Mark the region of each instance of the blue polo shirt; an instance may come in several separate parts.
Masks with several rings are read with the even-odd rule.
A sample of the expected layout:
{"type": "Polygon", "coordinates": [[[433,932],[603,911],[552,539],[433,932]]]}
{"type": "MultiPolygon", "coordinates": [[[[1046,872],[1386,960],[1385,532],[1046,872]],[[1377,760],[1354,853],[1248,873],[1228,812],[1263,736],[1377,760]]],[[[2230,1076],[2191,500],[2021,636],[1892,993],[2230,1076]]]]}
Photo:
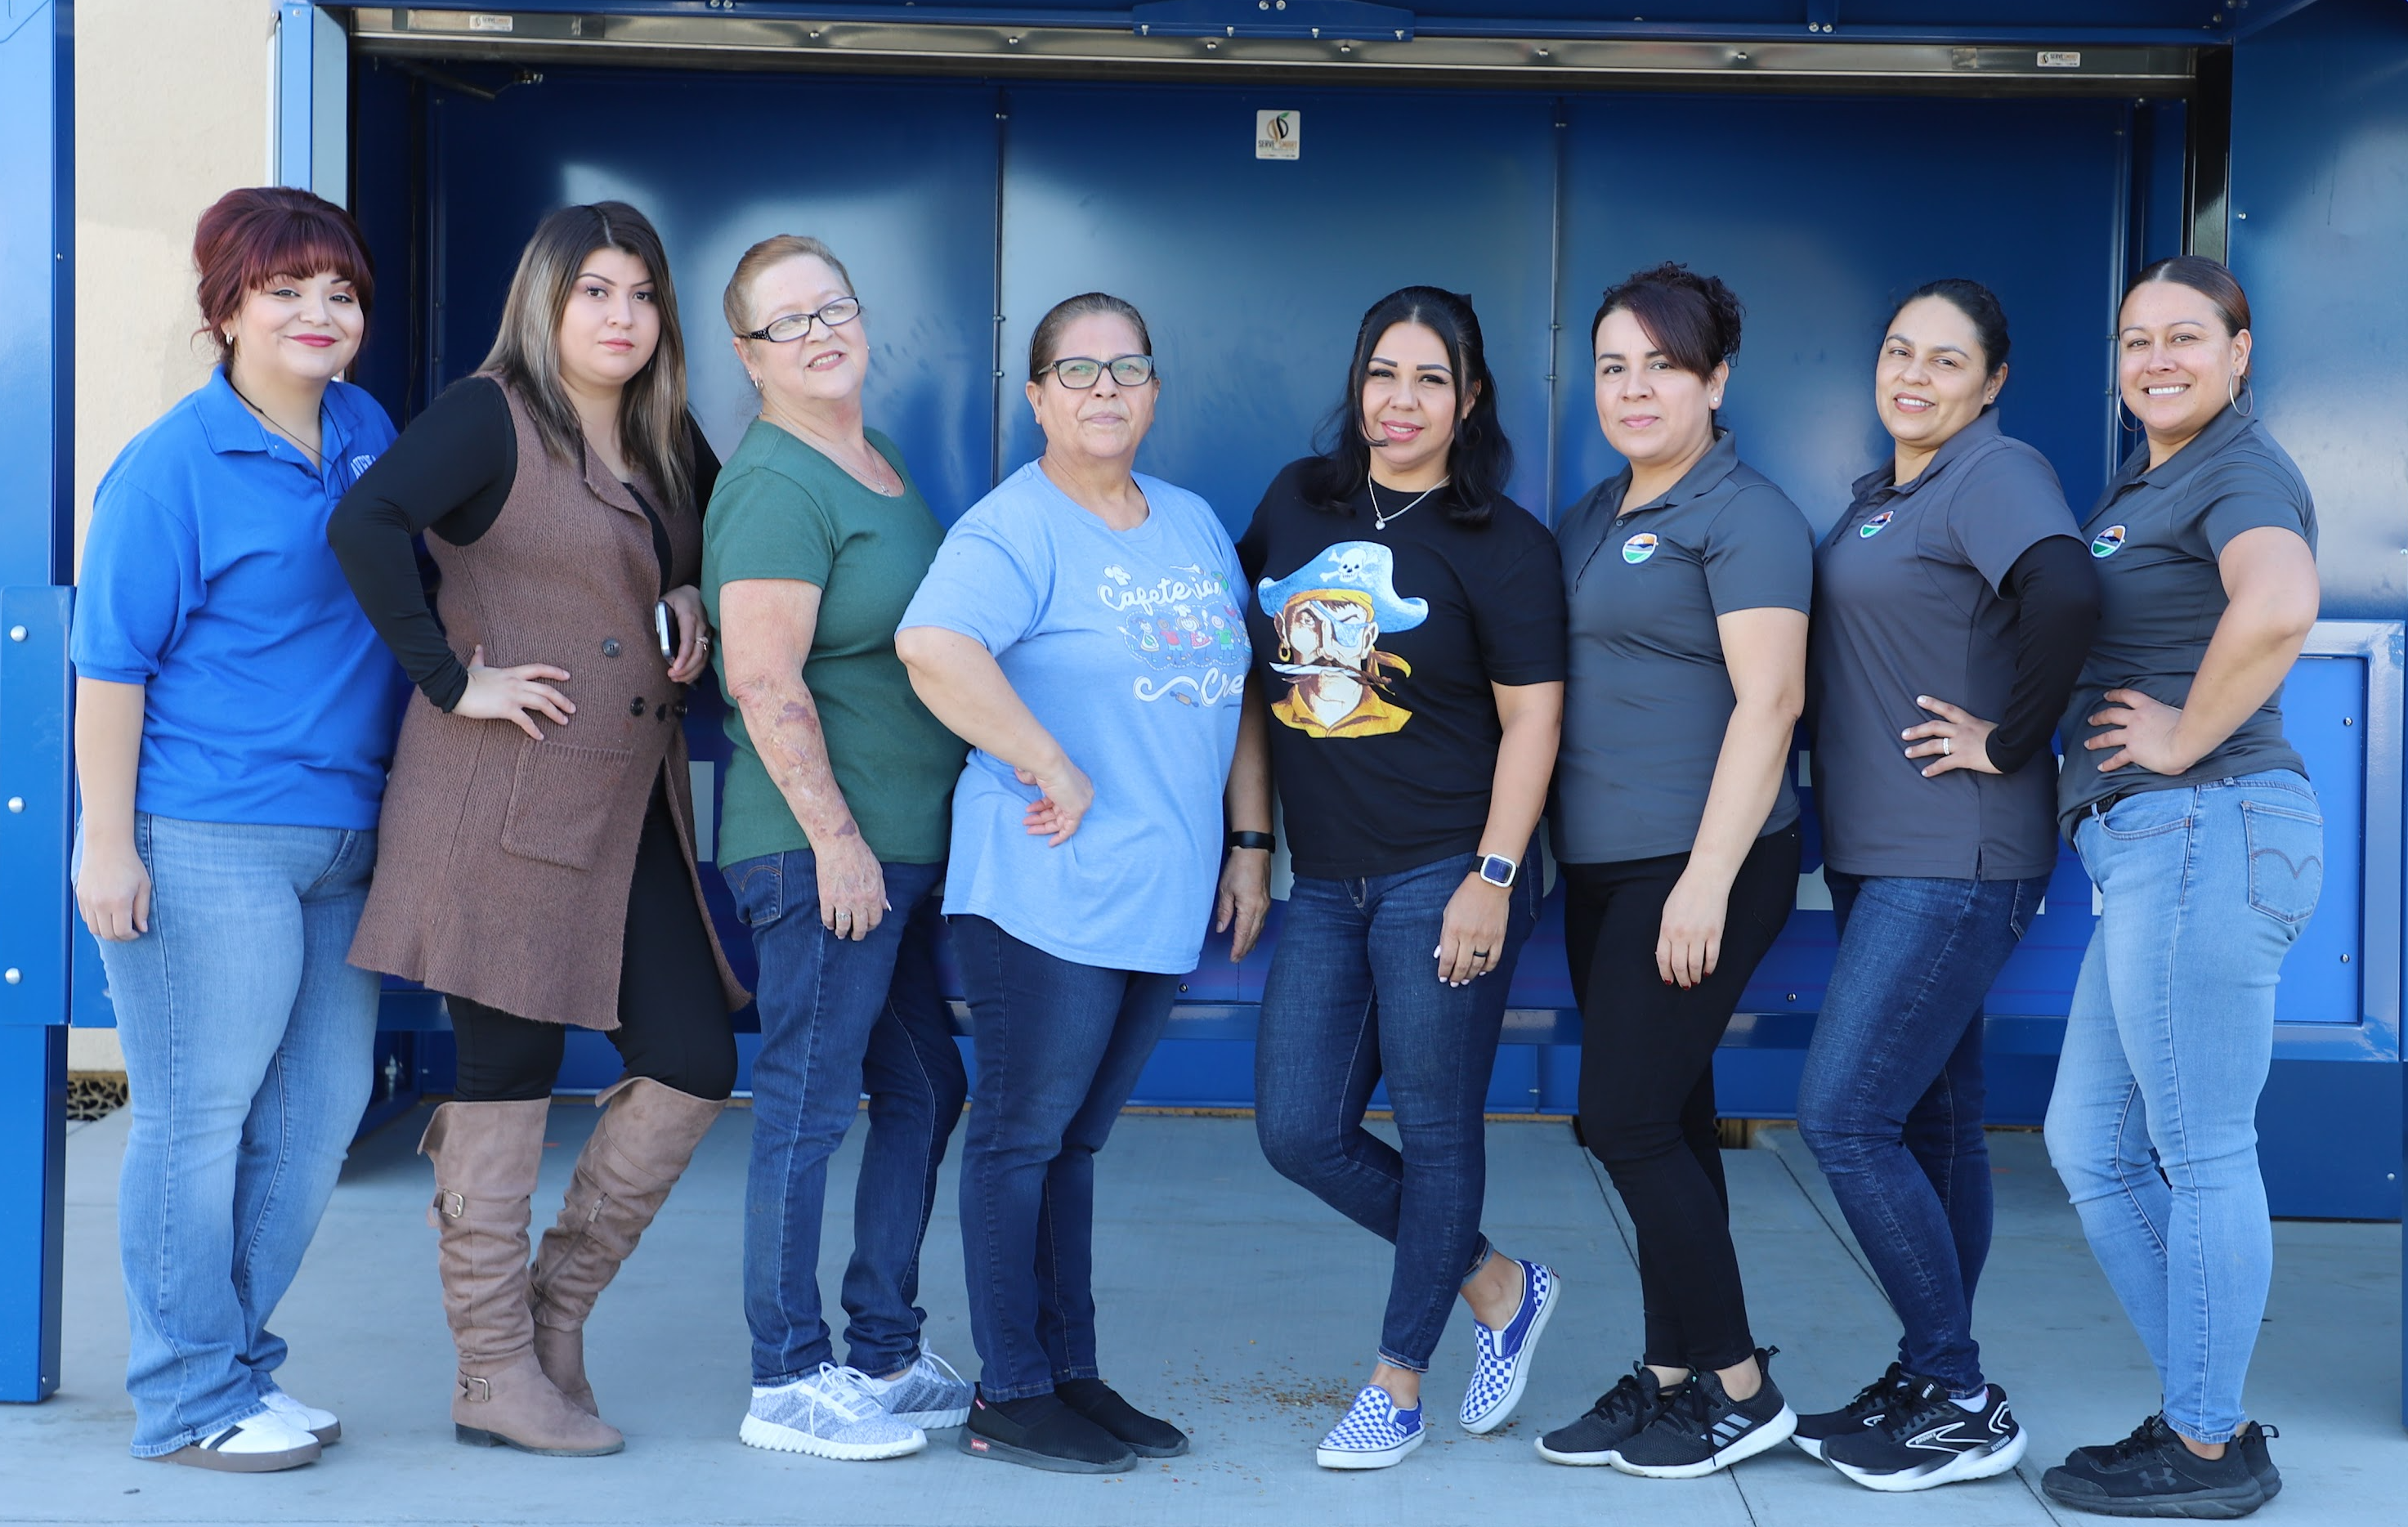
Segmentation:
{"type": "Polygon", "coordinates": [[[322,408],[322,470],[248,411],[220,370],[126,446],[99,484],[84,549],[70,654],[80,677],[147,686],[136,807],[143,813],[201,822],[366,828],[375,827],[407,682],[368,624],[324,538],[332,507],[394,438],[388,416],[364,390],[337,382],[328,386],[322,408]]]}

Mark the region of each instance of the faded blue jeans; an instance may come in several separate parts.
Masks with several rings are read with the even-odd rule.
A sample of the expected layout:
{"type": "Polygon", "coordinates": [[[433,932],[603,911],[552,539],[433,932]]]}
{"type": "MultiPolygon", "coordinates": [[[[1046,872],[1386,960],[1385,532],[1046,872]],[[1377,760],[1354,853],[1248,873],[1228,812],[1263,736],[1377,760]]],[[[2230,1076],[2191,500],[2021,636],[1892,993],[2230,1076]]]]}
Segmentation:
{"type": "Polygon", "coordinates": [[[201,823],[136,813],[135,844],[153,881],[149,931],[130,942],[100,944],[129,1078],[131,1124],[120,1181],[121,1260],[131,1331],[127,1387],[136,1410],[135,1456],[162,1457],[260,1413],[288,1348],[265,1325],[292,1282],[313,1236],[369,1097],[380,978],[346,963],[377,853],[375,830],[201,823]]]}
{"type": "Polygon", "coordinates": [[[1464,1281],[1484,1263],[1489,1247],[1481,1227],[1485,1187],[1484,1109],[1508,995],[1520,951],[1536,921],[1539,888],[1535,856],[1511,890],[1502,948],[1495,971],[1457,987],[1438,979],[1436,958],[1446,905],[1479,861],[1467,853],[1392,874],[1347,879],[1296,877],[1264,992],[1256,1047],[1256,1125],[1261,1145],[1273,1169],[1395,1247],[1379,1357],[1395,1366],[1426,1373],[1464,1281]],[[1362,1123],[1373,1090],[1384,1079],[1402,1149],[1390,1146],[1362,1123]]]}
{"type": "Polygon", "coordinates": [[[1956,1394],[1969,1394],[1985,1383],[1970,1310],[1993,1232],[1992,1184],[1984,1129],[1983,1006],[1985,995],[2046,895],[2047,877],[2015,880],[1856,876],[1826,869],[1839,935],[1834,970],[1807,1055],[1798,1102],[1798,1125],[1902,1325],[1899,1361],[1909,1375],[1945,1381],[1956,1394]]]}
{"type": "Polygon", "coordinates": [[[879,1377],[896,1373],[917,1357],[924,1313],[916,1306],[920,1259],[940,1164],[962,1109],[968,1085],[934,962],[941,865],[882,864],[889,909],[867,939],[840,939],[821,924],[815,856],[795,851],[746,859],[722,868],[756,949],[762,1043],[752,1070],[752,1130],[743,1246],[744,1294],[755,1385],[774,1388],[816,1372],[833,1354],[817,1284],[828,1162],[868,1097],[867,1131],[854,1195],[853,1250],[841,1286],[850,1365],[879,1377]]]}
{"type": "Polygon", "coordinates": [[[2271,1281],[2273,1241],[2257,1153],[2256,1107],[2270,1064],[2277,982],[2283,958],[2315,908],[2322,881],[2323,828],[2315,795],[2301,775],[2284,770],[2133,795],[2081,820],[2074,842],[2104,906],[2080,971],[2046,1123],[2048,1151],[2078,1210],[2093,1251],[2159,1374],[2166,1421],[2195,1441],[2229,1441],[2245,1418],[2241,1396],[2271,1281]]]}

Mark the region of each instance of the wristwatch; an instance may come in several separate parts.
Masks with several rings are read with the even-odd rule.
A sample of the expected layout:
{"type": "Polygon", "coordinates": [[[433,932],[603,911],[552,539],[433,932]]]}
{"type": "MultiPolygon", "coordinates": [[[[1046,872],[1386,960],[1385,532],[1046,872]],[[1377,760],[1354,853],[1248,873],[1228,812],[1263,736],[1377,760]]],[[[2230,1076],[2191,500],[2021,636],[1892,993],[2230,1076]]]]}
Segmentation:
{"type": "Polygon", "coordinates": [[[1268,852],[1275,849],[1274,836],[1268,832],[1246,830],[1233,830],[1226,833],[1226,847],[1231,850],[1257,850],[1268,852]]]}
{"type": "Polygon", "coordinates": [[[1477,872],[1481,879],[1489,885],[1498,888],[1510,888],[1514,883],[1520,867],[1517,860],[1502,855],[1490,854],[1483,857],[1477,872]]]}

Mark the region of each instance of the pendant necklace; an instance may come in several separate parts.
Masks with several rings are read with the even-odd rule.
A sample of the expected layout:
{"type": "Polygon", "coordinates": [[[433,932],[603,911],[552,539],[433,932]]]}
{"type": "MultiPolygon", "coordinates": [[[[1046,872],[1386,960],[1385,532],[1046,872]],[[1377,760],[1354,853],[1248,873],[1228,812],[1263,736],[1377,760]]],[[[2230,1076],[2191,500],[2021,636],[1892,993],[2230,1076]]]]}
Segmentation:
{"type": "Polygon", "coordinates": [[[1448,484],[1449,480],[1443,480],[1393,512],[1384,512],[1380,506],[1376,485],[1367,475],[1366,484],[1370,494],[1371,505],[1374,511],[1375,529],[1383,530],[1391,523],[1400,518],[1422,501],[1448,484]]]}
{"type": "Polygon", "coordinates": [[[291,443],[308,454],[313,466],[322,469],[324,462],[322,451],[309,446],[300,439],[296,432],[290,429],[232,383],[230,376],[227,384],[241,401],[264,421],[272,426],[291,443]]]}

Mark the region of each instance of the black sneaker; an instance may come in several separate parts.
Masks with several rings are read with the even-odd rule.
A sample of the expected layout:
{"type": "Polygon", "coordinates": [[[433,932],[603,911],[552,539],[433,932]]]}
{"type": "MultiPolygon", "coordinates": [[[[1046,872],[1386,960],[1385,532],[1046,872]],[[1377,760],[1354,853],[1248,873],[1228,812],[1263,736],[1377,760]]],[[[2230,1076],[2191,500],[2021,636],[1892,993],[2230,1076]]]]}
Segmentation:
{"type": "Polygon", "coordinates": [[[1097,1377],[1056,1380],[1054,1393],[1071,1409],[1100,1427],[1140,1457],[1158,1459],[1181,1456],[1188,1452],[1191,1439],[1174,1424],[1142,1413],[1097,1377]]]}
{"type": "Polygon", "coordinates": [[[1769,1361],[1778,1348],[1761,1348],[1755,1354],[1763,1378],[1757,1393],[1744,1402],[1731,1400],[1714,1372],[1698,1370],[1650,1425],[1609,1454],[1608,1462],[1618,1471],[1645,1477],[1684,1478],[1702,1477],[1778,1445],[1793,1433],[1797,1419],[1770,1376],[1769,1361]]]}
{"type": "Polygon", "coordinates": [[[2279,1429],[2270,1428],[2258,1421],[2245,1422],[2234,1441],[2269,1502],[2282,1491],[2283,1481],[2266,1445],[2269,1437],[2280,1437],[2279,1429]]]}
{"type": "Polygon", "coordinates": [[[2028,1440],[2014,1419],[2001,1388],[1988,1385],[1980,1410],[1969,1410],[1953,1399],[1946,1385],[1933,1380],[1910,1380],[1873,1424],[1831,1438],[1822,1457],[1853,1481],[1880,1491],[1912,1491],[1963,1480],[1985,1478],[2010,1472],[2024,1456],[2028,1440]]]}
{"type": "Polygon", "coordinates": [[[1899,1363],[1893,1361],[1882,1376],[1865,1387],[1845,1405],[1834,1411],[1800,1415],[1791,1439],[1802,1451],[1819,1460],[1825,1458],[1825,1446],[1834,1437],[1875,1426],[1888,1407],[1892,1396],[1903,1390],[1909,1383],[1899,1363]]]}
{"type": "Polygon", "coordinates": [[[2247,1516],[2263,1505],[2268,1495],[2252,1472],[2246,1451],[2240,1446],[2229,1447],[2223,1457],[2211,1461],[2195,1455],[2160,1417],[2152,1417],[2124,1441],[2105,1448],[2085,1448],[2069,1454],[2066,1463],[2044,1473],[2041,1487],[2052,1501],[2077,1510],[2109,1516],[2229,1520],[2247,1516]]]}
{"type": "Polygon", "coordinates": [[[1664,1392],[1655,1373],[1641,1362],[1599,1399],[1584,1416],[1535,1440],[1536,1450],[1542,1459],[1561,1464],[1584,1466],[1608,1465],[1612,1450],[1641,1432],[1660,1415],[1671,1397],[1664,1392]]]}
{"type": "MultiPolygon", "coordinates": [[[[2280,1436],[2279,1429],[2246,1420],[2234,1439],[2269,1502],[2280,1493],[2284,1483],[2266,1445],[2269,1438],[2280,1436]]],[[[2079,1458],[2103,1463],[2120,1449],[2145,1443],[2163,1424],[2161,1412],[2145,1419],[2127,1440],[2116,1444],[2078,1448],[2068,1458],[2068,1466],[2073,1466],[2079,1458]]]]}
{"type": "Polygon", "coordinates": [[[1135,1466],[1136,1456],[1121,1440],[1071,1408],[1058,1395],[1049,1394],[1002,1402],[988,1402],[982,1393],[972,1398],[969,1419],[959,1435],[959,1449],[975,1457],[996,1459],[1051,1472],[1099,1474],[1125,1473],[1135,1466]]]}

